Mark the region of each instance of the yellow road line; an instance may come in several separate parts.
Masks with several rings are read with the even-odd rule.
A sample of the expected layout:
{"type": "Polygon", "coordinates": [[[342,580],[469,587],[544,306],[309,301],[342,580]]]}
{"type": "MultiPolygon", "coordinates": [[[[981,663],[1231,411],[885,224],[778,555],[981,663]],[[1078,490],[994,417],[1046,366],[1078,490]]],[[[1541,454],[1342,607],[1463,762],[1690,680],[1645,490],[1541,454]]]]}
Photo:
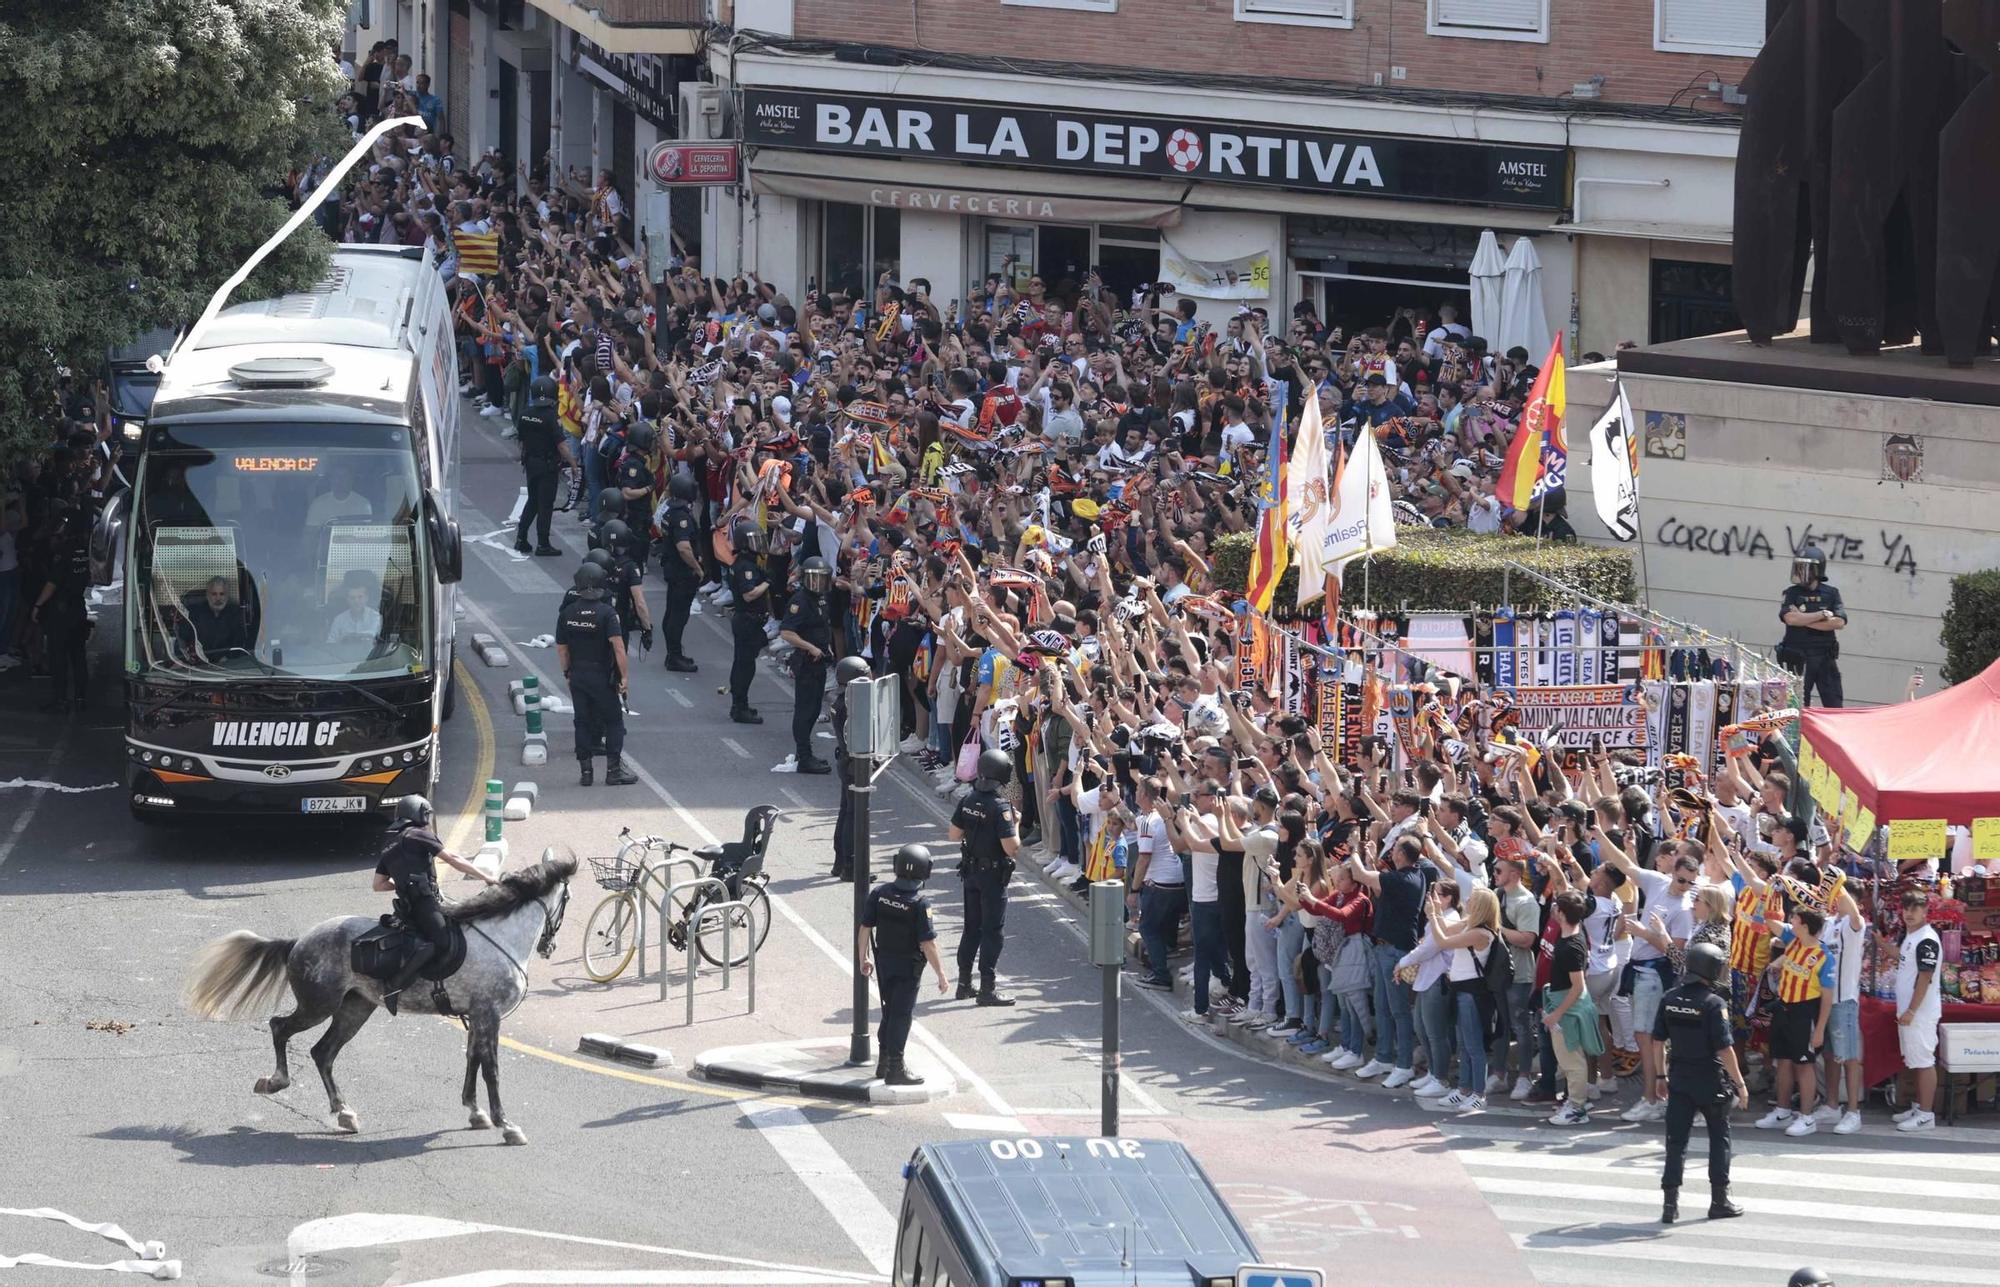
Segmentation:
{"type": "Polygon", "coordinates": [[[837,1101],[799,1098],[768,1094],[753,1090],[732,1088],[652,1076],[589,1062],[527,1044],[503,1035],[499,1040],[500,1046],[565,1066],[625,1081],[671,1089],[732,1101],[754,1100],[775,1105],[801,1107],[842,1108],[855,1115],[878,1115],[882,1110],[860,1105],[843,1104],[837,1101]]]}
{"type": "MultiPolygon", "coordinates": [[[[469,709],[475,728],[477,751],[475,767],[465,800],[446,846],[449,852],[463,856],[468,831],[480,820],[483,812],[485,783],[494,769],[495,753],[494,725],[483,695],[463,661],[455,661],[454,666],[459,701],[469,709]]],[[[440,738],[440,746],[435,753],[442,753],[442,742],[440,738]]]]}

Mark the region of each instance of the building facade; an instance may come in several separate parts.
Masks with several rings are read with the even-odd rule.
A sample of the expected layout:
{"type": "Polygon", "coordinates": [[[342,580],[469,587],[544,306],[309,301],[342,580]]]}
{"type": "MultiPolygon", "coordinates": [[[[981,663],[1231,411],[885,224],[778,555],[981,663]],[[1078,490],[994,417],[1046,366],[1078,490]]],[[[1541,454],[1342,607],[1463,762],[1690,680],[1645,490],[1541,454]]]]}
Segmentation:
{"type": "Polygon", "coordinates": [[[1762,6],[1719,0],[931,0],[737,0],[731,34],[708,43],[708,74],[729,93],[728,133],[745,141],[748,190],[713,193],[707,227],[713,266],[753,271],[787,291],[925,277],[937,298],[966,297],[989,272],[1079,282],[1094,267],[1110,286],[1130,288],[1191,266],[1223,282],[1200,306],[1218,318],[1249,302],[1278,313],[1305,299],[1348,328],[1386,322],[1397,307],[1466,303],[1480,233],[1534,248],[1547,327],[1568,332],[1573,354],[1733,328],[1728,263],[1737,88],[1762,38],[1762,6]]]}

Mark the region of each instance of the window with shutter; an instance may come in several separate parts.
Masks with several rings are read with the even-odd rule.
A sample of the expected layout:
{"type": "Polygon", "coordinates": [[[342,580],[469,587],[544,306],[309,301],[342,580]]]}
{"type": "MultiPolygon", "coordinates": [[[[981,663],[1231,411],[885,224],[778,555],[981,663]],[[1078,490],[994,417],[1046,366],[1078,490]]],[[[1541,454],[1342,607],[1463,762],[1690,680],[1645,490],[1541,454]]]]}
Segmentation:
{"type": "Polygon", "coordinates": [[[1655,0],[1655,49],[1668,52],[1709,53],[1753,57],[1761,48],[1765,34],[1765,14],[1762,6],[1730,0],[1655,0]]]}
{"type": "Polygon", "coordinates": [[[1353,0],[1235,0],[1235,17],[1237,21],[1326,26],[1349,27],[1353,25],[1353,0]]]}
{"type": "Polygon", "coordinates": [[[1548,40],[1548,0],[1428,0],[1427,33],[1432,35],[1543,42],[1548,40]]]}

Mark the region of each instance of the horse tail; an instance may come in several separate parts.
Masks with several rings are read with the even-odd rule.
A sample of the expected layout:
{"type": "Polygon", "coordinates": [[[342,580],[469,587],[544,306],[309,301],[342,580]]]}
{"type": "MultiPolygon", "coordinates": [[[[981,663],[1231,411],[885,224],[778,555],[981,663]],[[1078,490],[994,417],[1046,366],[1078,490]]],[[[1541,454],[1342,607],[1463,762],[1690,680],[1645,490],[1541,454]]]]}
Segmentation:
{"type": "Polygon", "coordinates": [[[200,1018],[227,1020],[270,1014],[287,984],[286,964],[295,940],[265,938],[247,930],[239,930],[207,943],[194,954],[183,983],[182,998],[187,1008],[200,1018]]]}

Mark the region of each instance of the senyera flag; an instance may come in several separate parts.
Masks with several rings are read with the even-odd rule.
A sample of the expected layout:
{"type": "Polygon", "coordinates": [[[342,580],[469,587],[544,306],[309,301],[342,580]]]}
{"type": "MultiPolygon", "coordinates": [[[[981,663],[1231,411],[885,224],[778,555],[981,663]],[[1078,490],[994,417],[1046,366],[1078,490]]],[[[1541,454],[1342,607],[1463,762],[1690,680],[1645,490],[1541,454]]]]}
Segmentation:
{"type": "Polygon", "coordinates": [[[1278,584],[1289,564],[1289,548],[1286,534],[1287,508],[1287,460],[1282,418],[1274,414],[1263,482],[1258,502],[1260,513],[1245,596],[1257,612],[1268,612],[1278,584]]]}
{"type": "Polygon", "coordinates": [[[1495,493],[1503,504],[1517,511],[1527,509],[1547,492],[1563,486],[1566,473],[1567,445],[1562,423],[1566,404],[1566,385],[1562,353],[1564,336],[1559,331],[1532,386],[1514,438],[1509,447],[1495,493]]]}

